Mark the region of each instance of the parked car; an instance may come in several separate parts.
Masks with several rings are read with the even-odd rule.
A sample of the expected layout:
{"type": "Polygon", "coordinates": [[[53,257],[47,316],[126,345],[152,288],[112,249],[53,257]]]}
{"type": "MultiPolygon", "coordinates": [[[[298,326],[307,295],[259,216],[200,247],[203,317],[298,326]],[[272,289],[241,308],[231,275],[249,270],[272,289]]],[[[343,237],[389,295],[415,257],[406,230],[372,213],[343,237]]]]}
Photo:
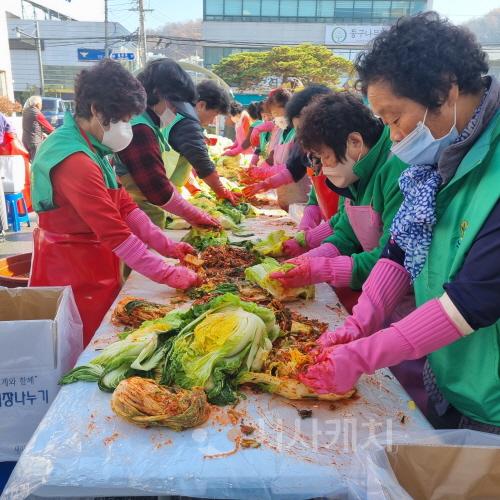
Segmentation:
{"type": "Polygon", "coordinates": [[[42,97],[42,112],[49,122],[55,127],[59,127],[63,123],[64,115],[66,108],[64,101],[60,98],[52,97],[42,97]]]}

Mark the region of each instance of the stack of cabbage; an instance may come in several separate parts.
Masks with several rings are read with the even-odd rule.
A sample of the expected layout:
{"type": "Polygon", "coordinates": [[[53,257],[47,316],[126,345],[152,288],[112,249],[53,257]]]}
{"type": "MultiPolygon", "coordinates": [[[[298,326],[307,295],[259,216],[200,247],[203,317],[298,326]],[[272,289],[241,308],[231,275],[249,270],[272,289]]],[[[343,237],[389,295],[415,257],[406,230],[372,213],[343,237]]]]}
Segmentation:
{"type": "Polygon", "coordinates": [[[259,372],[272,346],[272,341],[276,339],[279,333],[274,314],[271,310],[249,302],[242,301],[238,296],[228,293],[201,305],[194,306],[185,312],[173,311],[162,319],[146,322],[138,329],[130,333],[124,333],[121,340],[105,348],[101,354],[87,364],[75,368],[61,379],[60,384],[67,384],[79,381],[96,381],[102,390],[112,392],[122,380],[134,376],[152,378],[164,385],[180,387],[186,389],[203,387],[210,402],[222,405],[235,402],[238,396],[237,392],[238,378],[246,371],[259,372]]]}
{"type": "MultiPolygon", "coordinates": [[[[247,203],[239,203],[235,208],[226,200],[218,200],[210,194],[203,193],[199,193],[188,199],[192,204],[216,218],[221,224],[224,229],[236,229],[239,224],[247,217],[255,217],[257,213],[256,209],[251,205],[247,203]]],[[[174,217],[172,221],[167,226],[168,229],[187,229],[191,225],[182,219],[174,217]]]]}

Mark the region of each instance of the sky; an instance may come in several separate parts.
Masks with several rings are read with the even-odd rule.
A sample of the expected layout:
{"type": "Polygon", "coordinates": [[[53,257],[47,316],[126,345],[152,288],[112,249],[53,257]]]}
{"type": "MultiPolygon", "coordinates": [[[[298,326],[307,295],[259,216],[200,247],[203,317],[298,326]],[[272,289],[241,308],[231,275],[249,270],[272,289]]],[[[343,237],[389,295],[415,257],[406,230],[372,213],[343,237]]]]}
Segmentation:
{"type": "MultiPolygon", "coordinates": [[[[147,28],[156,28],[168,22],[176,22],[202,18],[203,0],[144,0],[145,7],[154,11],[146,13],[146,22],[147,28]]],[[[481,16],[499,6],[499,0],[433,0],[433,9],[448,17],[454,22],[459,24],[473,18],[481,16]]],[[[79,20],[104,20],[104,0],[60,0],[38,0],[38,2],[65,13],[79,20]]],[[[136,4],[136,0],[108,0],[110,21],[119,22],[132,32],[137,28],[138,20],[137,12],[130,11],[136,4]]],[[[5,2],[7,10],[19,11],[20,0],[0,0],[3,4],[5,2]]]]}

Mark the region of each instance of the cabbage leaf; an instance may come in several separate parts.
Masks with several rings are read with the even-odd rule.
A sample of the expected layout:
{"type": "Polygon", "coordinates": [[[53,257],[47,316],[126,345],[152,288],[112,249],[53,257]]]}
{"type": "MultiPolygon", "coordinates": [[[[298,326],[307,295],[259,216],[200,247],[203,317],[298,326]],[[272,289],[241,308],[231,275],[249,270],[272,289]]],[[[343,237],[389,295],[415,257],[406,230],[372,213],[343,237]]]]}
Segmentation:
{"type": "Polygon", "coordinates": [[[263,256],[276,257],[283,257],[283,252],[282,247],[284,242],[290,239],[290,236],[287,236],[284,230],[277,230],[268,234],[266,238],[256,242],[254,245],[254,250],[258,253],[263,256]]]}
{"type": "Polygon", "coordinates": [[[286,271],[296,267],[290,263],[281,264],[273,258],[267,257],[261,263],[245,269],[245,278],[250,281],[258,285],[262,288],[270,293],[276,298],[283,301],[289,301],[299,299],[313,299],[315,292],[314,286],[309,286],[297,288],[285,288],[279,281],[269,277],[270,273],[278,271],[286,271]]]}

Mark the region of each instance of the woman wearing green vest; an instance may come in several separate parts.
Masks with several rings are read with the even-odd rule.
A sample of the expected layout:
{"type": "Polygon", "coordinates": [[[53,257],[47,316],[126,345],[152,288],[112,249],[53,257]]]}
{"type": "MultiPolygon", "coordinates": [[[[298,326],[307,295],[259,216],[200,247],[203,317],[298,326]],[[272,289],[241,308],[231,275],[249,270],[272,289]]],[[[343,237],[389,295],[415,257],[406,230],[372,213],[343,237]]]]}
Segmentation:
{"type": "Polygon", "coordinates": [[[465,28],[454,26],[431,11],[411,18],[403,18],[375,39],[370,50],[359,57],[356,64],[362,88],[372,108],[390,127],[394,153],[409,166],[401,175],[400,184],[404,199],[391,227],[391,239],[365,284],[357,309],[340,330],[324,334],[320,341],[323,349],[302,379],[321,392],[344,392],[351,388],[362,374],[428,355],[423,380],[429,399],[428,415],[435,426],[468,428],[500,433],[500,206],[500,84],[494,77],[484,76],[488,71],[486,55],[473,35],[465,28]],[[418,308],[402,320],[378,332],[411,282],[414,288],[418,308]]]}
{"type": "Polygon", "coordinates": [[[391,142],[388,128],[355,96],[346,92],[321,97],[303,110],[297,138],[306,150],[312,152],[321,159],[322,172],[327,178],[327,185],[331,192],[342,196],[339,210],[330,220],[323,222],[314,228],[297,233],[295,238],[285,243],[284,251],[293,256],[304,254],[294,260],[298,267],[286,273],[274,273],[273,277],[288,287],[298,287],[315,283],[328,282],[336,287],[348,287],[359,290],[380,256],[389,238],[389,230],[394,216],[403,201],[397,181],[406,165],[390,154],[391,142]]]}
{"type": "Polygon", "coordinates": [[[144,69],[137,77],[147,92],[147,110],[132,120],[133,138],[129,146],[119,153],[116,164],[116,171],[122,184],[132,197],[159,227],[165,227],[166,211],[175,214],[194,225],[218,226],[217,221],[182,198],[175,186],[181,187],[188,178],[192,165],[198,176],[210,186],[217,196],[235,202],[234,195],[223,187],[213,164],[209,157],[200,121],[193,105],[196,99],[196,91],[191,77],[173,60],[166,58],[160,58],[148,62],[144,69]],[[187,160],[180,165],[179,161],[182,156],[187,160]]]}
{"type": "Polygon", "coordinates": [[[149,220],[118,183],[107,156],[126,147],[132,138],[130,117],[144,110],[146,97],[142,85],[117,62],[106,60],[93,67],[80,72],[75,83],[75,115],[66,114],[63,125],[47,138],[38,150],[32,169],[33,204],[39,218],[38,228],[34,232],[34,247],[30,286],[48,286],[71,285],[83,324],[84,342],[86,346],[121,288],[120,260],[124,261],[128,266],[156,282],[183,289],[197,284],[196,274],[184,267],[170,265],[159,255],[150,251],[149,247],[166,257],[181,258],[194,250],[188,245],[172,241],[149,220]]]}

